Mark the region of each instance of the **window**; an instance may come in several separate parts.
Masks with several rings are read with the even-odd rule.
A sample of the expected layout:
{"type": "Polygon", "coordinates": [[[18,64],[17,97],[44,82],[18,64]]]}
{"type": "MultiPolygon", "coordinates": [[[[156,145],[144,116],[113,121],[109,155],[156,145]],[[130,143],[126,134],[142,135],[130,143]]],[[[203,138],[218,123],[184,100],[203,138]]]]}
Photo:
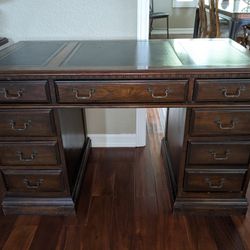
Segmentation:
{"type": "Polygon", "coordinates": [[[198,3],[198,0],[173,0],[173,7],[176,8],[181,7],[179,8],[184,7],[197,7],[198,3]]]}

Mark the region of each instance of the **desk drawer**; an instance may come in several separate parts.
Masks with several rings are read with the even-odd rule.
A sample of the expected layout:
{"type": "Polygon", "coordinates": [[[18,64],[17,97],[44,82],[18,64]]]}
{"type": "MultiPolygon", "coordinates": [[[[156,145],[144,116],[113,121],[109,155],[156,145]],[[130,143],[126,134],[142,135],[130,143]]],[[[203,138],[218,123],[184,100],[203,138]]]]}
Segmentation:
{"type": "Polygon", "coordinates": [[[54,140],[49,142],[47,141],[45,142],[31,142],[27,143],[23,142],[4,142],[0,143],[0,165],[3,166],[40,166],[57,165],[60,163],[59,152],[57,144],[54,140]]]}
{"type": "Polygon", "coordinates": [[[43,80],[39,81],[0,81],[0,103],[46,103],[50,101],[49,94],[49,89],[47,81],[41,81],[43,80]]]}
{"type": "Polygon", "coordinates": [[[184,191],[205,192],[238,192],[242,190],[244,183],[245,177],[247,170],[243,169],[238,170],[226,171],[225,170],[221,171],[198,170],[186,169],[185,173],[184,186],[184,191]]]}
{"type": "Polygon", "coordinates": [[[250,154],[250,142],[191,142],[188,146],[188,164],[191,165],[234,165],[243,165],[247,166],[249,164],[250,154]]]}
{"type": "Polygon", "coordinates": [[[16,110],[10,109],[12,110],[0,110],[0,136],[4,137],[7,136],[35,136],[39,137],[46,136],[51,136],[55,135],[55,128],[53,116],[53,112],[50,110],[16,110]]]}
{"type": "Polygon", "coordinates": [[[195,82],[194,95],[194,100],[197,101],[232,101],[249,101],[250,99],[250,79],[215,79],[211,80],[198,80],[195,82]]]}
{"type": "Polygon", "coordinates": [[[192,136],[207,135],[243,135],[250,134],[250,110],[246,110],[242,109],[239,110],[235,109],[230,110],[228,109],[215,109],[211,110],[203,109],[194,109],[192,112],[190,131],[192,136]]]}
{"type": "Polygon", "coordinates": [[[2,172],[7,192],[12,192],[16,193],[29,192],[35,193],[40,192],[60,192],[64,190],[63,176],[61,171],[35,171],[29,170],[31,171],[25,170],[26,171],[20,170],[3,170],[2,172]]]}
{"type": "Polygon", "coordinates": [[[118,103],[125,102],[183,102],[186,100],[187,84],[187,80],[167,80],[163,81],[155,80],[157,81],[141,82],[104,82],[76,81],[56,81],[57,99],[59,103],[72,103],[105,102],[110,103],[114,102],[118,103]]]}

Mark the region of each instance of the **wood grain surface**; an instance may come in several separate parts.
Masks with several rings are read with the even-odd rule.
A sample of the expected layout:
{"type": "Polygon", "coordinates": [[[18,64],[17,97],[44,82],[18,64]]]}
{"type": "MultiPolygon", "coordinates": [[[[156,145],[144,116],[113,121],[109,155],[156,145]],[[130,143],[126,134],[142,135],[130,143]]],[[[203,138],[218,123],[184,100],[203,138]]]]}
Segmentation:
{"type": "Polygon", "coordinates": [[[163,130],[159,122],[159,116],[155,109],[150,109],[148,113],[147,134],[147,147],[134,149],[129,148],[103,149],[93,149],[91,153],[84,182],[82,187],[76,216],[6,216],[0,215],[0,249],[8,250],[19,249],[32,249],[36,250],[45,249],[123,250],[127,249],[132,250],[164,250],[168,249],[181,250],[185,249],[228,250],[250,249],[249,235],[250,231],[250,218],[249,209],[246,216],[215,216],[217,217],[173,214],[170,207],[170,203],[164,169],[160,153],[160,141],[163,136],[163,130]]]}

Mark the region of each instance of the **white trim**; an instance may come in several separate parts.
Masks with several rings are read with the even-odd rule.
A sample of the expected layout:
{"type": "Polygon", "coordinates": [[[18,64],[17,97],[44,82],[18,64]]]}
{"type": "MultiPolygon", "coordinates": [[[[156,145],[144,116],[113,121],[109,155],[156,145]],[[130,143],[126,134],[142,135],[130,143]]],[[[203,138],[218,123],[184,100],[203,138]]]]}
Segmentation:
{"type": "Polygon", "coordinates": [[[136,147],[137,139],[137,138],[136,134],[88,134],[88,137],[90,137],[92,145],[92,147],[136,147]]]}
{"type": "MultiPolygon", "coordinates": [[[[149,0],[137,0],[137,39],[140,40],[148,40],[149,34],[149,0]]],[[[140,147],[142,147],[146,145],[146,115],[147,117],[146,109],[136,109],[136,137],[135,146],[140,147]]],[[[147,55],[143,55],[139,54],[138,58],[143,58],[147,55]]],[[[140,53],[141,51],[140,50],[136,53],[140,53]]]]}
{"type": "Polygon", "coordinates": [[[136,146],[138,147],[142,147],[146,145],[146,128],[147,110],[145,109],[136,109],[136,146]]]}
{"type": "Polygon", "coordinates": [[[140,40],[148,40],[149,32],[149,0],[137,0],[137,39],[140,40]]]}
{"type": "Polygon", "coordinates": [[[158,110],[160,121],[161,126],[163,131],[165,131],[166,119],[166,114],[168,113],[164,112],[164,109],[166,108],[158,108],[158,110]]]}
{"type": "MultiPolygon", "coordinates": [[[[170,34],[193,34],[193,28],[170,28],[169,31],[170,34]]],[[[157,35],[163,35],[167,34],[167,33],[166,29],[154,29],[152,32],[152,34],[157,35]]]]}

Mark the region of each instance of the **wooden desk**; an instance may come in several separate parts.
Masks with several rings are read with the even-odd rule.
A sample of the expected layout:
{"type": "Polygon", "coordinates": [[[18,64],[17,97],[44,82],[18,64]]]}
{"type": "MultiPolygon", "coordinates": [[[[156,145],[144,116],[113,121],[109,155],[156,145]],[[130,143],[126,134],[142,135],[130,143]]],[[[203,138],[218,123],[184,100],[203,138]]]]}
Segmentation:
{"type": "Polygon", "coordinates": [[[84,107],[169,107],[166,134],[162,141],[162,154],[166,167],[166,175],[169,181],[174,211],[210,213],[245,213],[248,205],[245,196],[249,181],[250,137],[250,55],[248,51],[230,39],[209,40],[205,39],[187,40],[151,41],[81,41],[20,42],[0,52],[0,170],[6,193],[2,205],[5,214],[74,214],[80,185],[83,178],[91,145],[90,139],[86,137],[84,107]]]}

